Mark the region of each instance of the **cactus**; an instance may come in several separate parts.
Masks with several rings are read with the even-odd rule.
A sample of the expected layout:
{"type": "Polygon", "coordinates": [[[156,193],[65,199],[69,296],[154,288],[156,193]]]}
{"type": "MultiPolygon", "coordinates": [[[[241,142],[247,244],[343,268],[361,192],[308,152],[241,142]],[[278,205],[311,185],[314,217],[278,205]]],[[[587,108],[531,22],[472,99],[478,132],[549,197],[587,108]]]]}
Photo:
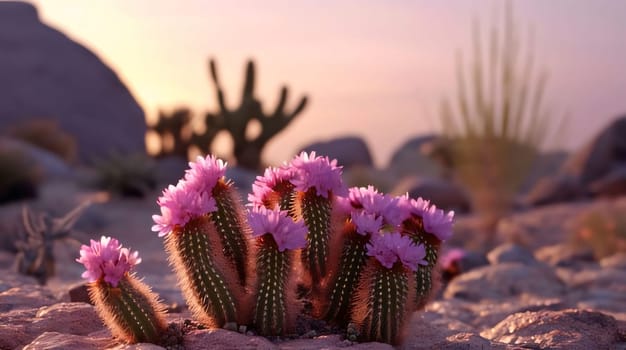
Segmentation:
{"type": "Polygon", "coordinates": [[[411,304],[413,299],[409,294],[414,288],[412,275],[412,271],[419,270],[418,265],[427,264],[424,259],[426,254],[423,246],[417,246],[412,243],[411,239],[398,233],[389,233],[379,236],[373,236],[367,247],[367,255],[370,256],[364,269],[356,293],[352,322],[358,325],[361,339],[367,341],[376,341],[394,344],[399,344],[404,324],[414,308],[411,304]]]}
{"type": "Polygon", "coordinates": [[[294,222],[287,212],[276,209],[268,209],[264,207],[254,207],[249,214],[249,218],[253,236],[256,240],[258,254],[256,260],[257,282],[255,288],[255,307],[253,319],[253,324],[260,335],[276,335],[287,334],[295,328],[295,317],[299,307],[295,294],[295,286],[296,276],[293,269],[294,257],[293,250],[301,248],[306,244],[306,234],[307,230],[302,221],[294,222]]]}
{"type": "Polygon", "coordinates": [[[415,244],[419,244],[424,246],[426,250],[426,260],[428,265],[415,271],[416,286],[415,303],[416,310],[422,308],[426,303],[434,287],[434,276],[433,272],[437,261],[441,243],[451,237],[454,212],[450,212],[446,215],[443,210],[437,208],[421,198],[415,199],[411,199],[404,195],[400,200],[404,202],[409,210],[407,217],[402,224],[403,231],[408,235],[415,244]]]}
{"type": "Polygon", "coordinates": [[[206,325],[213,327],[221,327],[231,322],[245,323],[247,312],[243,290],[247,282],[248,256],[248,242],[244,236],[248,231],[241,204],[232,185],[224,180],[226,164],[212,156],[198,157],[197,161],[190,163],[190,168],[176,186],[169,186],[158,200],[162,214],[153,216],[155,224],[152,229],[159,232],[159,236],[167,236],[165,243],[170,261],[176,272],[187,302],[194,315],[206,325]]]}
{"type": "Polygon", "coordinates": [[[209,327],[225,327],[230,323],[252,326],[260,335],[273,336],[290,334],[294,329],[295,317],[303,304],[296,299],[296,285],[303,282],[310,291],[313,315],[346,329],[366,341],[379,341],[396,344],[400,341],[408,315],[426,302],[433,289],[432,284],[439,246],[451,235],[453,212],[446,214],[421,198],[393,197],[378,192],[374,187],[345,189],[341,180],[341,167],[326,157],[303,153],[281,167],[266,169],[264,175],[257,178],[248,197],[250,207],[246,216],[232,184],[224,179],[225,163],[211,156],[190,163],[190,168],[176,186],[170,185],[159,199],[161,215],[155,215],[153,230],[166,237],[165,246],[191,311],[198,320],[209,327]]]}
{"type": "Polygon", "coordinates": [[[217,73],[217,67],[214,59],[209,59],[209,66],[210,76],[215,86],[219,110],[215,113],[209,112],[204,115],[204,131],[192,130],[194,115],[188,108],[178,108],[170,114],[160,111],[156,125],[149,126],[161,139],[162,147],[157,155],[162,156],[170,154],[178,155],[187,158],[190,147],[195,146],[204,154],[211,154],[211,146],[215,138],[220,131],[224,130],[232,137],[234,148],[233,152],[239,166],[257,171],[261,164],[261,154],[266,144],[276,135],[286,128],[304,109],[307,103],[307,97],[302,97],[295,108],[289,112],[285,110],[289,90],[285,86],[281,88],[279,100],[274,112],[270,114],[264,114],[262,104],[254,94],[255,78],[255,66],[252,60],[247,62],[242,99],[239,106],[234,109],[229,109],[226,105],[224,92],[217,73]],[[258,121],[261,127],[260,133],[252,140],[247,133],[251,121],[258,121]],[[162,146],[167,141],[172,142],[171,148],[167,149],[162,146]]]}
{"type": "Polygon", "coordinates": [[[17,262],[18,272],[23,274],[32,276],[36,278],[40,284],[45,285],[47,280],[55,274],[55,259],[53,251],[55,241],[68,239],[74,225],[86,208],[91,204],[88,200],[79,205],[62,217],[58,218],[51,218],[47,213],[34,213],[28,206],[23,206],[22,211],[22,223],[24,227],[25,236],[19,238],[15,245],[18,251],[17,262]]]}
{"type": "MultiPolygon", "coordinates": [[[[210,74],[216,89],[218,104],[220,109],[213,124],[221,124],[232,137],[234,145],[234,153],[238,165],[249,169],[258,170],[261,164],[261,153],[268,141],[286,127],[304,110],[307,102],[307,97],[302,97],[295,109],[290,112],[284,111],[288,94],[288,88],[282,86],[278,103],[273,113],[268,115],[263,113],[261,102],[254,96],[255,76],[255,69],[253,60],[247,62],[245,79],[241,102],[238,108],[230,111],[226,105],[224,93],[217,74],[216,62],[212,58],[209,62],[210,74]],[[261,132],[253,139],[249,139],[246,134],[249,124],[253,120],[257,120],[261,126],[261,132]]],[[[211,119],[207,115],[207,122],[211,119]]]]}
{"type": "Polygon", "coordinates": [[[138,253],[122,247],[118,240],[103,236],[98,242],[91,240],[90,246],[82,245],[80,252],[80,256],[76,261],[83,264],[86,269],[82,276],[90,281],[88,288],[90,299],[94,304],[97,312],[114,336],[127,343],[148,342],[158,344],[167,327],[165,319],[165,308],[145,284],[129,273],[135,265],[141,262],[138,253]]]}

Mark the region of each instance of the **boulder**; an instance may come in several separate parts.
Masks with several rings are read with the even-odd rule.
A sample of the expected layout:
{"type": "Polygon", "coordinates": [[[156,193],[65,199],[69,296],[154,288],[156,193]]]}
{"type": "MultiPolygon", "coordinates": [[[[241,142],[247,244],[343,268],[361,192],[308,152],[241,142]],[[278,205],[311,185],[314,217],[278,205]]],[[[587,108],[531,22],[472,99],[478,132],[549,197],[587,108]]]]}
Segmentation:
{"type": "Polygon", "coordinates": [[[626,115],[618,117],[586,145],[570,156],[555,175],[543,178],[530,190],[525,202],[531,205],[540,205],[583,198],[589,194],[603,196],[608,195],[612,196],[626,194],[626,115]]]}
{"type": "Polygon", "coordinates": [[[521,246],[511,243],[506,243],[495,248],[487,254],[487,258],[492,265],[503,263],[520,263],[526,265],[532,265],[537,263],[534,256],[532,252],[525,248],[521,246]]]}
{"type": "Polygon", "coordinates": [[[387,168],[391,172],[395,174],[399,179],[408,176],[417,176],[438,177],[442,175],[442,170],[440,165],[431,158],[431,154],[435,147],[435,145],[441,138],[435,135],[427,135],[412,138],[408,140],[397,149],[393,154],[387,168]]]}
{"type": "Polygon", "coordinates": [[[482,332],[481,336],[496,341],[526,348],[553,349],[609,349],[614,348],[620,337],[616,320],[612,317],[596,312],[570,309],[559,311],[544,311],[517,313],[508,317],[493,328],[482,332]]]}
{"type": "Polygon", "coordinates": [[[499,300],[514,296],[527,295],[550,298],[562,296],[565,292],[564,285],[553,271],[543,266],[537,265],[527,266],[517,263],[504,263],[500,264],[481,267],[460,275],[449,283],[444,293],[444,298],[459,298],[474,301],[479,301],[485,299],[499,300]]]}
{"type": "Polygon", "coordinates": [[[319,141],[302,148],[302,151],[310,152],[315,151],[318,156],[328,156],[330,160],[337,159],[338,164],[347,168],[354,166],[361,166],[372,167],[373,165],[372,156],[366,143],[362,138],[355,136],[347,136],[325,141],[319,141]]]}
{"type": "Polygon", "coordinates": [[[122,152],[145,152],[144,138],[146,129],[144,112],[113,70],[106,66],[95,54],[57,30],[41,22],[35,7],[27,3],[17,2],[0,2],[0,74],[3,88],[0,88],[0,125],[9,126],[14,123],[37,119],[48,118],[57,122],[60,128],[75,137],[80,159],[85,160],[107,155],[114,150],[122,152]]]}

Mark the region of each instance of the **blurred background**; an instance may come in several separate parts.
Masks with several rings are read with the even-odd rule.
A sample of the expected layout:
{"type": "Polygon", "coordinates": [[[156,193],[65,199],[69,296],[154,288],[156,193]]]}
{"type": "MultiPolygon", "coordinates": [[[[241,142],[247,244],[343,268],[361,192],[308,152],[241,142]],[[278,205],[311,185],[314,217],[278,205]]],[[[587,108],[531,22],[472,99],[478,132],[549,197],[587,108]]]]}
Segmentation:
{"type": "MultiPolygon", "coordinates": [[[[275,164],[291,157],[297,148],[318,140],[349,134],[363,137],[369,145],[376,164],[385,166],[395,149],[412,136],[439,130],[439,106],[441,99],[455,90],[455,55],[458,50],[471,50],[471,21],[479,19],[486,28],[502,12],[503,3],[495,1],[456,1],[441,3],[429,1],[301,1],[295,4],[287,1],[241,1],[223,2],[201,1],[122,1],[38,0],[32,2],[38,9],[43,22],[59,30],[94,53],[118,75],[152,122],[160,109],[169,110],[183,105],[197,111],[214,110],[218,104],[208,77],[207,58],[215,57],[230,106],[238,103],[244,65],[249,58],[254,58],[258,66],[257,92],[267,111],[275,106],[280,85],[289,84],[293,100],[304,93],[311,101],[300,118],[268,144],[264,159],[275,164]]],[[[576,148],[625,109],[626,74],[622,66],[626,60],[626,4],[620,1],[550,0],[513,1],[517,23],[524,40],[533,32],[536,64],[549,73],[547,97],[555,113],[568,113],[567,134],[548,144],[552,147],[576,148]]]]}

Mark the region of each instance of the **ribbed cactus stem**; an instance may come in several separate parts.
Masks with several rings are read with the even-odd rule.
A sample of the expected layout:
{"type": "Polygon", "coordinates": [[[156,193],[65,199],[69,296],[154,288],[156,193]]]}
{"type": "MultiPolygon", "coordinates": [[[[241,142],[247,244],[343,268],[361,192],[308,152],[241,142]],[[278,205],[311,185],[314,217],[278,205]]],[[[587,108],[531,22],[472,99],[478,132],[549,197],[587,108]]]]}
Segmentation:
{"type": "Polygon", "coordinates": [[[412,311],[409,306],[409,292],[411,280],[408,273],[402,268],[396,265],[393,269],[388,269],[370,259],[366,268],[365,279],[360,285],[356,300],[363,304],[355,314],[354,322],[360,326],[360,337],[365,341],[375,341],[395,344],[399,342],[403,327],[408,314],[412,311]]]}
{"type": "Polygon", "coordinates": [[[256,297],[256,304],[254,314],[254,324],[258,333],[262,335],[270,336],[284,334],[288,328],[294,325],[287,325],[287,309],[290,307],[287,304],[286,287],[291,265],[291,252],[287,250],[280,252],[274,241],[268,234],[258,239],[258,252],[256,263],[258,278],[258,293],[256,297]]]}
{"type": "Polygon", "coordinates": [[[301,215],[308,229],[307,244],[302,253],[302,261],[305,268],[311,275],[313,284],[315,287],[326,274],[327,269],[326,265],[328,258],[329,249],[328,245],[331,217],[331,199],[316,195],[315,189],[311,189],[306,192],[298,194],[298,198],[301,215]]]}
{"type": "Polygon", "coordinates": [[[193,220],[186,224],[180,231],[172,232],[166,239],[166,248],[170,254],[170,259],[177,273],[183,293],[192,312],[203,324],[213,327],[221,327],[227,323],[237,321],[237,309],[231,283],[227,280],[228,271],[223,271],[225,265],[219,262],[218,254],[222,254],[220,247],[211,246],[214,241],[209,237],[212,224],[201,217],[193,220]]]}
{"type": "Polygon", "coordinates": [[[217,205],[217,211],[211,213],[211,218],[221,237],[224,253],[227,259],[235,265],[240,284],[245,286],[247,275],[247,259],[248,251],[246,243],[243,214],[243,209],[234,187],[229,183],[220,180],[215,187],[212,193],[217,205]]]}
{"type": "Polygon", "coordinates": [[[332,284],[328,296],[328,304],[323,318],[341,325],[345,325],[349,319],[351,310],[353,292],[358,284],[362,270],[367,260],[366,250],[365,246],[368,241],[367,237],[357,234],[353,229],[346,237],[340,260],[340,265],[336,278],[332,284]]]}
{"type": "Polygon", "coordinates": [[[288,181],[284,181],[276,186],[275,189],[279,196],[279,206],[281,210],[285,210],[291,214],[289,215],[294,215],[294,186],[290,183],[288,181]]]}
{"type": "Polygon", "coordinates": [[[158,344],[162,333],[167,329],[167,324],[164,318],[164,308],[157,300],[156,296],[150,291],[148,287],[131,275],[127,274],[120,279],[116,288],[103,280],[97,280],[89,285],[89,295],[95,306],[97,311],[105,323],[111,330],[114,336],[128,343],[147,342],[158,344]]]}
{"type": "Polygon", "coordinates": [[[416,284],[414,299],[417,310],[421,308],[425,305],[432,293],[433,287],[433,276],[435,267],[437,263],[438,255],[441,244],[441,242],[436,236],[424,231],[423,225],[421,219],[417,218],[412,218],[404,222],[404,226],[407,230],[412,241],[417,245],[424,245],[426,253],[425,259],[428,263],[428,266],[422,266],[414,273],[416,284]]]}

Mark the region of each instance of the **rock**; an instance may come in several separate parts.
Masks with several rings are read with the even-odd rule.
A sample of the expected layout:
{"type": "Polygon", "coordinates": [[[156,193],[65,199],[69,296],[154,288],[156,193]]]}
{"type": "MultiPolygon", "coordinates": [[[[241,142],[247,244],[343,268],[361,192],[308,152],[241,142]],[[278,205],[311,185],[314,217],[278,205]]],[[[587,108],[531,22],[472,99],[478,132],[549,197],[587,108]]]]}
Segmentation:
{"type": "Polygon", "coordinates": [[[481,267],[460,275],[451,281],[444,292],[444,298],[458,298],[476,301],[484,299],[492,299],[496,300],[521,295],[532,295],[540,297],[558,297],[563,295],[565,287],[553,271],[540,265],[526,266],[516,263],[503,263],[503,264],[481,267]]]}
{"type": "Polygon", "coordinates": [[[302,148],[302,151],[310,152],[315,151],[318,156],[328,156],[330,160],[337,159],[338,164],[347,168],[354,166],[361,166],[372,167],[373,165],[372,156],[366,143],[362,138],[355,136],[347,136],[326,141],[322,141],[314,143],[302,148]]]}
{"type": "MultiPolygon", "coordinates": [[[[74,173],[67,163],[57,155],[22,141],[8,137],[0,137],[0,150],[5,151],[16,151],[28,158],[47,180],[59,178],[74,178],[74,173]]],[[[2,7],[0,3],[0,10],[2,7]]]]}
{"type": "Polygon", "coordinates": [[[608,257],[602,259],[599,263],[603,268],[610,268],[621,269],[626,270],[626,252],[621,252],[623,253],[618,253],[608,257]]]}
{"type": "MultiPolygon", "coordinates": [[[[0,293],[0,311],[5,312],[11,310],[28,309],[51,305],[56,301],[50,291],[37,285],[31,284],[12,287],[0,293]]],[[[31,283],[35,283],[34,279],[31,279],[31,283]]]]}
{"type": "Polygon", "coordinates": [[[81,302],[85,303],[92,304],[89,295],[88,291],[87,286],[84,282],[74,286],[70,288],[68,292],[69,296],[71,302],[81,302]]]}
{"type": "Polygon", "coordinates": [[[614,197],[626,195],[626,163],[614,167],[613,169],[604,176],[590,184],[589,188],[592,194],[599,197],[614,197]]]}
{"type": "Polygon", "coordinates": [[[440,138],[435,135],[428,135],[426,136],[419,136],[408,140],[397,149],[393,154],[387,168],[390,172],[394,173],[396,177],[400,179],[404,177],[420,177],[439,178],[443,171],[438,163],[431,159],[430,155],[440,138]]]}
{"type": "Polygon", "coordinates": [[[544,311],[517,313],[508,317],[493,328],[482,332],[481,337],[508,344],[534,348],[565,349],[611,349],[619,339],[617,322],[614,318],[601,313],[570,309],[561,311],[544,311]]]}
{"type": "Polygon", "coordinates": [[[564,202],[576,200],[587,197],[587,191],[579,178],[568,174],[557,174],[557,175],[543,178],[537,181],[535,185],[529,190],[528,194],[523,197],[522,202],[523,205],[536,206],[560,202],[564,202]]]}
{"type": "Polygon", "coordinates": [[[439,208],[446,210],[452,210],[458,213],[466,213],[470,211],[470,200],[467,194],[462,187],[448,181],[441,179],[420,179],[415,177],[413,178],[407,178],[399,183],[391,192],[392,194],[401,195],[408,192],[409,196],[413,198],[421,197],[429,200],[439,208]]]}
{"type": "MultiPolygon", "coordinates": [[[[107,348],[107,349],[111,349],[111,345],[116,343],[110,338],[98,338],[65,334],[57,332],[45,332],[23,348],[24,350],[47,349],[51,350],[55,349],[62,350],[95,350],[107,348]]],[[[158,347],[160,349],[164,348],[158,347]]]]}
{"type": "Polygon", "coordinates": [[[531,205],[539,205],[572,200],[585,197],[589,194],[602,195],[617,195],[626,193],[626,137],[626,115],[618,117],[592,140],[587,144],[569,157],[554,176],[543,179],[537,183],[526,198],[525,202],[531,205]]]}
{"type": "Polygon", "coordinates": [[[86,335],[104,328],[102,322],[96,313],[94,307],[88,304],[82,303],[59,303],[47,307],[43,307],[38,310],[35,317],[27,328],[31,332],[38,334],[48,331],[55,332],[62,332],[67,334],[86,335]]]}
{"type": "Polygon", "coordinates": [[[278,347],[265,338],[256,336],[248,336],[235,332],[229,331],[222,329],[213,329],[211,330],[198,330],[190,332],[185,336],[184,345],[187,350],[198,350],[210,348],[220,349],[218,348],[243,349],[277,349],[278,347]]]}
{"type": "Polygon", "coordinates": [[[559,244],[551,245],[539,248],[535,252],[535,256],[538,260],[555,267],[574,267],[584,263],[594,262],[595,258],[592,249],[588,247],[575,247],[570,244],[561,243],[559,244]]]}
{"type": "Polygon", "coordinates": [[[124,152],[145,152],[144,136],[146,129],[144,114],[141,108],[116,74],[101,61],[96,55],[58,31],[42,23],[34,6],[21,2],[0,2],[0,70],[3,82],[0,103],[0,126],[35,119],[48,118],[58,122],[59,127],[76,138],[80,158],[85,161],[97,156],[106,156],[113,150],[124,152]]]}
{"type": "Polygon", "coordinates": [[[538,181],[544,178],[549,177],[557,173],[569,156],[565,151],[554,151],[552,152],[547,152],[538,154],[531,167],[530,172],[520,189],[520,193],[526,193],[535,186],[538,181]]]}
{"type": "Polygon", "coordinates": [[[474,350],[485,349],[505,349],[505,345],[492,342],[472,332],[459,332],[450,328],[450,324],[455,324],[439,320],[439,322],[428,319],[416,313],[411,319],[406,333],[407,335],[399,349],[423,350],[430,349],[470,349],[474,350]]]}
{"type": "Polygon", "coordinates": [[[390,350],[394,348],[387,344],[374,342],[364,343],[354,343],[343,340],[339,335],[323,335],[325,336],[320,336],[314,339],[302,339],[286,341],[278,344],[278,348],[282,350],[304,350],[327,349],[340,350],[338,349],[369,350],[390,350]]]}
{"type": "Polygon", "coordinates": [[[537,263],[532,253],[528,250],[518,245],[511,243],[507,243],[509,244],[504,244],[497,247],[488,253],[487,258],[492,265],[496,265],[502,263],[520,263],[526,265],[531,265],[537,263]]]}

